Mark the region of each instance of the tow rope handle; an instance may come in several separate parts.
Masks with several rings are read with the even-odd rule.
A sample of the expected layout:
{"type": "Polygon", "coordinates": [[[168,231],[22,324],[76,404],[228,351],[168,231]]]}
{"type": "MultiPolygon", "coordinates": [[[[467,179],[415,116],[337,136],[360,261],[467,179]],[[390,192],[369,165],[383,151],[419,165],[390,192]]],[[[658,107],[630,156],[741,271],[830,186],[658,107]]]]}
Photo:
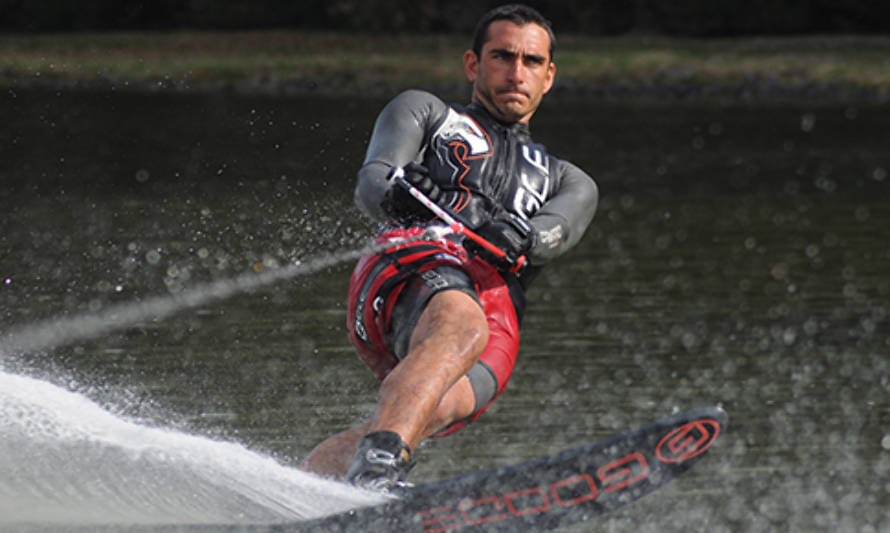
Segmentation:
{"type": "Polygon", "coordinates": [[[503,263],[509,266],[509,271],[516,274],[523,270],[527,260],[525,256],[521,256],[514,261],[510,259],[504,251],[470,229],[460,222],[449,212],[443,207],[430,200],[426,195],[406,180],[404,170],[400,167],[395,167],[391,173],[389,179],[393,180],[424,206],[448,225],[450,231],[455,234],[459,234],[469,239],[490,253],[503,263]]]}

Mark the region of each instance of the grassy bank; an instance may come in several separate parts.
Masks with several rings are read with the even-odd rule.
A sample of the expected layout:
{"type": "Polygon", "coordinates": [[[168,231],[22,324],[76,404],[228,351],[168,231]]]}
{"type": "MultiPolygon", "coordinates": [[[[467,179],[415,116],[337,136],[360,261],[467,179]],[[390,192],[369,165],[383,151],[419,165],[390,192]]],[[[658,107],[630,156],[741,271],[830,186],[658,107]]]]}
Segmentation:
{"type": "MultiPolygon", "coordinates": [[[[463,76],[460,57],[468,44],[468,37],[445,35],[398,36],[356,35],[286,31],[242,32],[105,33],[52,35],[0,35],[0,84],[9,87],[50,86],[106,87],[154,90],[202,90],[222,88],[261,92],[322,91],[343,94],[385,92],[417,86],[462,92],[463,76]]],[[[795,94],[828,97],[890,99],[890,37],[832,36],[720,39],[683,39],[640,35],[600,38],[562,35],[557,52],[558,86],[561,90],[608,94],[689,95],[748,95],[795,94]]]]}

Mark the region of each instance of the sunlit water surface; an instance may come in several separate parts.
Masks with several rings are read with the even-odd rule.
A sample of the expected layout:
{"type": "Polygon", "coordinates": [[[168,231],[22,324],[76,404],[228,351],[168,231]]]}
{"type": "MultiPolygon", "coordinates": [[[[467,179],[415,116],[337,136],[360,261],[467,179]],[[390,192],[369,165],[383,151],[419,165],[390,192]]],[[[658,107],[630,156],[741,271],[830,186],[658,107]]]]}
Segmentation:
{"type": "MultiPolygon", "coordinates": [[[[592,228],[578,247],[542,274],[531,291],[519,364],[507,392],[480,421],[458,435],[421,446],[412,479],[421,482],[515,462],[595,440],[685,408],[722,403],[731,418],[730,430],[706,458],[681,479],[629,507],[573,530],[622,531],[878,531],[890,529],[890,330],[887,317],[890,294],[890,158],[883,137],[890,110],[882,106],[606,103],[556,96],[534,117],[535,138],[596,176],[603,198],[592,228]]],[[[372,411],[377,383],[358,361],[344,336],[344,304],[351,263],[347,262],[127,325],[32,352],[5,352],[0,366],[0,531],[13,522],[70,524],[259,523],[316,516],[365,501],[362,493],[300,473],[294,466],[319,440],[362,419],[372,411]]],[[[36,325],[89,317],[252,273],[266,272],[361,247],[373,230],[351,204],[351,189],[371,124],[382,100],[11,92],[0,95],[4,127],[0,132],[0,319],[5,340],[36,325]]]]}

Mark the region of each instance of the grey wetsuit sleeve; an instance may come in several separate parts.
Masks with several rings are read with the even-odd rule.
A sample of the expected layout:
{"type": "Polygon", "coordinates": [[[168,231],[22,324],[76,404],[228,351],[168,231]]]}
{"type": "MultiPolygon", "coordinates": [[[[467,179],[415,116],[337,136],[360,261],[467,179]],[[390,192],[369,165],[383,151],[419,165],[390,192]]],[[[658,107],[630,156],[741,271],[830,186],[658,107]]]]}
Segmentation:
{"type": "Polygon", "coordinates": [[[409,90],[398,95],[385,106],[376,120],[363,165],[358,172],[358,180],[355,192],[355,204],[366,214],[375,220],[383,221],[387,218],[380,206],[386,192],[390,185],[385,179],[392,166],[403,166],[412,161],[420,162],[423,147],[431,129],[447,111],[447,107],[440,99],[425,91],[409,90]]]}
{"type": "Polygon", "coordinates": [[[544,264],[562,254],[578,243],[592,220],[598,204],[598,188],[593,179],[578,167],[564,160],[557,160],[557,170],[560,176],[559,187],[555,195],[548,200],[531,219],[531,223],[535,229],[538,238],[536,246],[529,253],[530,263],[537,265],[544,264]]]}

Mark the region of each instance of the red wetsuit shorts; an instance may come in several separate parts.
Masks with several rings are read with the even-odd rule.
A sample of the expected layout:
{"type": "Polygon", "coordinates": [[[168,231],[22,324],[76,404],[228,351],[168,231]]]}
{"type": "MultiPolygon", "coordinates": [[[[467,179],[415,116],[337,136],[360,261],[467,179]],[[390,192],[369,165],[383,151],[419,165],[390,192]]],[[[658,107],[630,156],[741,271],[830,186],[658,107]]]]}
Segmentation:
{"type": "MultiPolygon", "coordinates": [[[[519,347],[519,317],[508,284],[496,269],[481,259],[469,256],[462,246],[447,239],[439,240],[418,240],[389,248],[382,252],[364,255],[358,262],[351,277],[347,313],[347,328],[350,339],[362,360],[381,381],[407,353],[408,341],[420,315],[431,297],[442,290],[460,290],[472,296],[479,304],[487,318],[490,340],[477,362],[467,374],[476,396],[476,409],[470,417],[452,424],[434,436],[443,436],[455,432],[480,416],[504,390],[513,371],[519,347]]],[[[424,232],[422,227],[392,229],[377,237],[375,244],[415,238],[424,232]]]]}

